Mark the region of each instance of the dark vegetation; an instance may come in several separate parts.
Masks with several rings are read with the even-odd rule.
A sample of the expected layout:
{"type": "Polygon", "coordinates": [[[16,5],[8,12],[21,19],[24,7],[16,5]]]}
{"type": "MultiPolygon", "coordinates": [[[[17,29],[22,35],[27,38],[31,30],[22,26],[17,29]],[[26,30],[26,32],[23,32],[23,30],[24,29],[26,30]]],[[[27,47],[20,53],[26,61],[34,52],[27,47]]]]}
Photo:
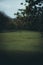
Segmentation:
{"type": "Polygon", "coordinates": [[[41,0],[25,0],[26,2],[26,4],[21,3],[21,5],[24,5],[25,7],[25,9],[18,9],[18,12],[13,15],[16,15],[16,18],[12,19],[2,12],[0,12],[0,32],[5,31],[9,31],[22,30],[28,30],[37,31],[41,31],[42,33],[43,29],[43,6],[42,5],[43,1],[41,0]],[[36,6],[37,4],[38,6],[39,7],[36,6]],[[28,2],[28,6],[27,4],[28,2]]]}

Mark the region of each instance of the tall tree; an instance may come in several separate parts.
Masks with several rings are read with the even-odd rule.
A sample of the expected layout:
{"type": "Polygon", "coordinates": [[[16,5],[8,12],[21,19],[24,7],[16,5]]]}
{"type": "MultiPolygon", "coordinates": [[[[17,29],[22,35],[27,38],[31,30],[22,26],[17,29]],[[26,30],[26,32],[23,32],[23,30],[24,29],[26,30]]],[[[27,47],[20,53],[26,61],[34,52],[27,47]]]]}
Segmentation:
{"type": "MultiPolygon", "coordinates": [[[[41,45],[43,47],[43,5],[42,5],[43,4],[43,0],[25,0],[27,4],[28,3],[28,5],[25,6],[25,10],[23,12],[25,12],[25,14],[26,15],[25,18],[26,18],[26,22],[28,21],[28,25],[30,25],[30,28],[32,30],[40,31],[41,34],[41,40],[40,40],[41,41],[41,45]],[[29,24],[30,23],[30,24],[29,24]]],[[[22,10],[21,11],[22,11],[22,10]]]]}
{"type": "MultiPolygon", "coordinates": [[[[30,29],[35,30],[42,31],[41,28],[42,23],[41,19],[43,19],[43,18],[41,18],[43,10],[42,7],[43,9],[42,2],[43,4],[43,0],[25,0],[26,3],[25,6],[25,9],[19,9],[20,12],[21,10],[21,15],[23,15],[24,21],[28,22],[28,26],[30,26],[30,29]],[[26,5],[27,4],[28,2],[28,5],[26,5]],[[40,24],[41,22],[41,26],[40,24]]],[[[24,3],[20,4],[23,5],[23,4],[24,3]]]]}
{"type": "Polygon", "coordinates": [[[5,31],[3,30],[7,30],[9,23],[9,21],[10,23],[12,19],[5,14],[6,13],[0,12],[0,32],[5,31]]]}

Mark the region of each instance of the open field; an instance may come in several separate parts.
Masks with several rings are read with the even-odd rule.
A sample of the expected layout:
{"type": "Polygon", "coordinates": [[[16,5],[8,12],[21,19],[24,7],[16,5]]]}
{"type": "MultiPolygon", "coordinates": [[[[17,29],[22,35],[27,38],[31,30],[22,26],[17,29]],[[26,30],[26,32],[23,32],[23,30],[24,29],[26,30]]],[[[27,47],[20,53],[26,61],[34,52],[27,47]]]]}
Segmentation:
{"type": "Polygon", "coordinates": [[[19,31],[17,32],[10,32],[4,33],[0,33],[0,34],[1,39],[0,37],[0,42],[1,46],[0,44],[1,49],[11,50],[24,51],[41,51],[41,34],[38,32],[25,31],[19,31]]]}
{"type": "Polygon", "coordinates": [[[42,46],[43,48],[42,43],[43,39],[41,39],[41,34],[38,32],[24,31],[19,31],[17,32],[10,32],[4,33],[0,33],[0,65],[43,65],[43,49],[42,46]],[[41,42],[41,40],[42,40],[42,41],[41,42]]]}

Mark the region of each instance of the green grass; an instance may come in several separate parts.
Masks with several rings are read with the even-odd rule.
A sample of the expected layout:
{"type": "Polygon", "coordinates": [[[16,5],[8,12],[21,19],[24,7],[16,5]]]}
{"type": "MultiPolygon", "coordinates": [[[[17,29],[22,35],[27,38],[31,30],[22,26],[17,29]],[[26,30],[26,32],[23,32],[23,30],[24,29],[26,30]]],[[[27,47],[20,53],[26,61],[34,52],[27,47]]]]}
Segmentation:
{"type": "Polygon", "coordinates": [[[8,50],[12,50],[16,51],[14,50],[23,51],[40,51],[40,46],[41,40],[40,36],[42,35],[38,32],[25,31],[20,31],[16,32],[10,32],[4,33],[0,33],[0,41],[1,39],[0,43],[2,44],[1,47],[2,48],[8,50]]]}

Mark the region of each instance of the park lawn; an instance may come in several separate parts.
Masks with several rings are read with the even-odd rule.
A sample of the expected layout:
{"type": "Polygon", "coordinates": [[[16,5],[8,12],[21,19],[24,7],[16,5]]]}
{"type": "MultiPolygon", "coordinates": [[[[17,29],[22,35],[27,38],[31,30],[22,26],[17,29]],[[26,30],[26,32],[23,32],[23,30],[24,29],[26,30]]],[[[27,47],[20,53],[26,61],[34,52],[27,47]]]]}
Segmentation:
{"type": "Polygon", "coordinates": [[[40,39],[41,35],[39,32],[26,31],[15,31],[17,32],[12,32],[0,33],[0,38],[1,36],[0,41],[1,39],[0,44],[1,42],[1,48],[2,48],[6,50],[10,50],[11,51],[12,50],[17,51],[15,50],[20,51],[41,51],[40,47],[41,43],[41,37],[40,39]]]}

